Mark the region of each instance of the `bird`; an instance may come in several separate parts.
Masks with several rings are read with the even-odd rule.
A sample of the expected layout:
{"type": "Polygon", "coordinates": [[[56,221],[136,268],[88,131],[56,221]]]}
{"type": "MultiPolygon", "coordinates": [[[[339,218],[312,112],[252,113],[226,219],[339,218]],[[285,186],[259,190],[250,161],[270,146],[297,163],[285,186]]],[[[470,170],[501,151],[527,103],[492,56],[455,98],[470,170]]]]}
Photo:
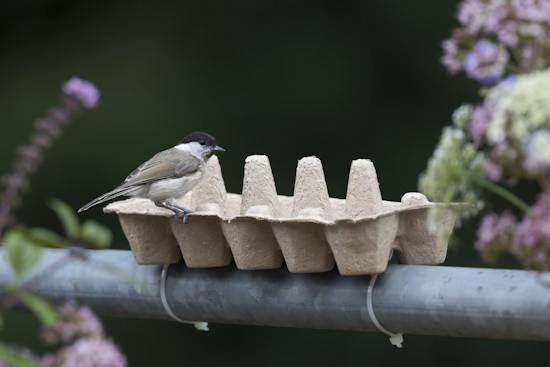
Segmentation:
{"type": "Polygon", "coordinates": [[[94,199],[80,208],[78,214],[94,206],[118,197],[123,196],[146,198],[152,200],[156,206],[165,208],[174,212],[174,222],[178,223],[178,216],[183,213],[182,223],[188,223],[187,215],[193,211],[175,204],[176,199],[183,196],[194,188],[204,178],[207,160],[216,153],[226,151],[216,143],[216,139],[210,134],[203,132],[193,132],[188,135],[172,148],[160,152],[142,164],[127,176],[125,180],[116,188],[94,199]]]}

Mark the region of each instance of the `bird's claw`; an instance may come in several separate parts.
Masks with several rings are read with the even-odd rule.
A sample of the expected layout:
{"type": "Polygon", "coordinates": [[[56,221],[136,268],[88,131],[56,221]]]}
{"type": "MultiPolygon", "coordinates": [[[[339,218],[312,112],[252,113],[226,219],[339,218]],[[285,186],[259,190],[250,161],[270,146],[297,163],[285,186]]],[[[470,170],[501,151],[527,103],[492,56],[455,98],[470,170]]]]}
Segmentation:
{"type": "Polygon", "coordinates": [[[174,223],[179,224],[187,224],[189,220],[188,219],[188,214],[191,212],[185,212],[184,210],[182,220],[180,223],[179,219],[178,221],[180,212],[177,212],[174,216],[174,220],[173,218],[174,223]]]}

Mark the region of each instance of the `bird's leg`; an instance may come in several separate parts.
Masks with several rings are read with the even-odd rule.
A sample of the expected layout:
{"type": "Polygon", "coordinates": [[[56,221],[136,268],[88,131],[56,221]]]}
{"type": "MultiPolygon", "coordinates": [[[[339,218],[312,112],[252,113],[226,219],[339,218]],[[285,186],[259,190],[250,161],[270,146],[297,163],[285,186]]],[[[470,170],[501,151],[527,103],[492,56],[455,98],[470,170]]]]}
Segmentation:
{"type": "Polygon", "coordinates": [[[188,223],[188,219],[187,215],[190,213],[192,213],[192,211],[186,208],[175,204],[171,204],[173,207],[179,209],[183,214],[182,224],[186,224],[188,223]]]}
{"type": "Polygon", "coordinates": [[[174,222],[178,224],[187,224],[188,223],[188,219],[187,215],[192,212],[192,211],[184,207],[174,204],[171,202],[160,202],[156,201],[154,205],[168,209],[174,212],[175,214],[174,218],[174,222]],[[183,217],[181,223],[178,221],[178,217],[180,213],[183,213],[183,217]]]}
{"type": "MultiPolygon", "coordinates": [[[[178,224],[180,224],[178,221],[178,217],[181,212],[180,210],[172,206],[162,202],[154,201],[156,202],[154,202],[156,206],[165,208],[170,210],[174,212],[175,213],[173,221],[178,224]]],[[[181,223],[186,223],[186,214],[184,214],[184,221],[181,223]]]]}

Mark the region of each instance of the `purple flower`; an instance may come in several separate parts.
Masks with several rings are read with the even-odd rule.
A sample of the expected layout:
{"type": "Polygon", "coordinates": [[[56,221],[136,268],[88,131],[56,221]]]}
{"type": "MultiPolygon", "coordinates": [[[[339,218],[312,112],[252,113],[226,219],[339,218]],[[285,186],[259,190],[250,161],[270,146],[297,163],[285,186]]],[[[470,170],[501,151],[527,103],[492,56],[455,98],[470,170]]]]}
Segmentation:
{"type": "Polygon", "coordinates": [[[453,38],[445,40],[442,44],[444,55],[441,59],[442,64],[443,64],[451,74],[455,74],[461,70],[462,66],[462,62],[458,56],[458,47],[457,40],[453,38]]]}
{"type": "Polygon", "coordinates": [[[65,94],[75,96],[78,100],[84,107],[89,109],[94,108],[97,104],[99,100],[100,94],[98,90],[93,83],[83,80],[77,77],[73,77],[63,84],[62,89],[65,94]]]}
{"type": "Polygon", "coordinates": [[[524,169],[531,174],[535,174],[548,173],[550,166],[550,131],[546,130],[536,130],[527,137],[523,145],[524,155],[524,159],[522,163],[524,169]]]}
{"type": "Polygon", "coordinates": [[[515,255],[527,268],[542,269],[548,270],[550,266],[550,186],[547,186],[543,192],[539,195],[535,204],[527,212],[522,222],[518,225],[516,234],[514,240],[514,245],[512,249],[515,255]]]}
{"type": "Polygon", "coordinates": [[[43,328],[40,333],[41,338],[48,344],[53,345],[59,342],[68,343],[77,338],[82,337],[94,337],[98,338],[102,336],[104,332],[102,324],[97,317],[88,306],[78,306],[74,300],[67,301],[58,308],[59,320],[56,324],[49,326],[43,328]]]}
{"type": "Polygon", "coordinates": [[[0,194],[0,236],[5,228],[15,224],[15,218],[12,212],[21,203],[21,194],[29,185],[29,178],[43,158],[45,149],[50,147],[55,139],[60,136],[62,127],[70,122],[74,114],[81,110],[81,105],[90,108],[96,105],[99,98],[99,93],[93,84],[77,78],[73,78],[63,85],[64,94],[61,96],[59,104],[49,109],[46,116],[35,121],[34,126],[34,131],[27,144],[18,149],[18,156],[14,162],[12,172],[3,176],[0,182],[4,187],[0,194]]]}
{"type": "Polygon", "coordinates": [[[505,140],[501,142],[494,145],[490,151],[489,156],[484,165],[484,170],[488,177],[493,181],[499,181],[502,177],[503,172],[505,168],[510,166],[514,166],[518,155],[516,151],[510,144],[508,141],[505,140]]]}
{"type": "Polygon", "coordinates": [[[506,50],[502,45],[498,45],[484,39],[478,41],[472,50],[466,54],[466,56],[463,62],[463,66],[468,76],[484,84],[493,84],[500,80],[502,76],[509,58],[508,52],[506,50]]]}
{"type": "Polygon", "coordinates": [[[472,139],[477,145],[481,144],[484,138],[485,134],[491,115],[492,111],[492,107],[487,103],[479,106],[476,106],[472,112],[469,128],[470,135],[472,139]]]}
{"type": "Polygon", "coordinates": [[[490,262],[495,260],[501,253],[509,251],[513,244],[514,234],[517,223],[515,218],[508,210],[499,215],[493,213],[485,215],[482,220],[481,224],[477,231],[477,240],[475,244],[475,248],[480,251],[484,260],[490,262]]]}
{"type": "MultiPolygon", "coordinates": [[[[119,350],[110,339],[86,338],[81,338],[70,346],[62,349],[57,357],[57,361],[61,360],[61,367],[127,367],[127,359],[119,350]]],[[[48,361],[53,360],[49,356],[48,361]]]]}

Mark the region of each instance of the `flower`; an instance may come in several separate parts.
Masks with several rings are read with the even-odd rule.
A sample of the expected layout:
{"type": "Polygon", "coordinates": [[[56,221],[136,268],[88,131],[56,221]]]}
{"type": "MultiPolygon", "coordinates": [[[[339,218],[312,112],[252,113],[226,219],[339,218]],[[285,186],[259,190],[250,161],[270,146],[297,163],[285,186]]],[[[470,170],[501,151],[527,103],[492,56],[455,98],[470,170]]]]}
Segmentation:
{"type": "Polygon", "coordinates": [[[463,0],[459,6],[457,17],[461,26],[453,30],[451,38],[443,43],[444,54],[442,61],[449,71],[454,74],[464,68],[468,75],[484,84],[492,84],[499,79],[504,69],[508,67],[522,73],[526,73],[544,68],[549,65],[547,50],[550,45],[550,3],[546,0],[463,0]],[[510,59],[507,54],[514,54],[514,58],[510,59]],[[459,64],[464,61],[463,65],[459,64]]]}
{"type": "Polygon", "coordinates": [[[51,345],[56,344],[59,342],[68,343],[77,338],[82,337],[94,337],[98,338],[102,336],[104,332],[102,324],[97,317],[88,306],[78,306],[74,300],[67,301],[58,308],[59,317],[59,321],[53,325],[42,328],[40,335],[43,341],[51,345]]]}
{"type": "Polygon", "coordinates": [[[43,158],[45,149],[50,147],[55,139],[60,136],[62,127],[70,122],[74,114],[80,110],[79,103],[89,108],[94,107],[99,99],[99,93],[92,83],[76,78],[72,78],[62,86],[65,93],[61,96],[59,104],[49,109],[46,116],[35,121],[34,126],[34,131],[27,144],[18,149],[18,155],[13,164],[13,171],[2,177],[1,182],[4,189],[0,194],[0,235],[6,227],[11,226],[16,222],[12,212],[21,202],[21,194],[29,185],[29,177],[35,170],[43,158]]]}
{"type": "MultiPolygon", "coordinates": [[[[127,367],[127,359],[119,350],[110,339],[86,338],[81,338],[70,346],[62,349],[57,357],[57,363],[61,359],[60,367],[127,367]]],[[[51,357],[47,358],[51,361],[51,357]]]]}
{"type": "Polygon", "coordinates": [[[550,130],[536,130],[527,137],[523,146],[524,154],[523,167],[528,173],[535,174],[539,174],[547,171],[550,166],[550,130]]]}
{"type": "Polygon", "coordinates": [[[499,181],[505,171],[511,174],[518,170],[517,165],[518,153],[514,147],[507,140],[494,145],[490,151],[488,160],[485,162],[484,169],[488,177],[493,181],[499,181]]]}
{"type": "Polygon", "coordinates": [[[492,110],[492,106],[488,103],[484,103],[483,105],[477,106],[472,110],[469,128],[469,132],[472,139],[478,146],[483,142],[489,120],[492,110]]]}
{"type": "Polygon", "coordinates": [[[462,215],[466,216],[477,213],[480,208],[480,200],[475,190],[472,189],[471,180],[473,176],[483,175],[483,163],[485,159],[482,153],[476,151],[476,147],[471,142],[467,141],[464,131],[455,127],[446,127],[432,156],[429,160],[427,170],[420,175],[418,188],[432,200],[447,203],[458,201],[472,204],[474,205],[462,207],[462,215]]]}
{"type": "Polygon", "coordinates": [[[100,94],[98,90],[93,83],[81,79],[77,77],[73,77],[63,84],[62,89],[65,94],[75,96],[78,100],[84,107],[89,109],[94,108],[97,104],[99,100],[100,94]]]}
{"type": "Polygon", "coordinates": [[[455,74],[459,72],[462,68],[462,62],[459,56],[459,50],[458,41],[454,38],[445,40],[442,44],[442,47],[444,51],[444,55],[441,59],[442,64],[444,65],[451,74],[455,74]]]}
{"type": "Polygon", "coordinates": [[[70,300],[58,307],[59,320],[55,325],[43,328],[40,333],[41,339],[50,345],[62,342],[67,344],[55,353],[48,353],[42,356],[40,364],[45,367],[122,367],[127,366],[127,359],[110,339],[105,338],[103,326],[97,317],[88,306],[78,306],[75,301],[70,300]]]}
{"type": "Polygon", "coordinates": [[[467,53],[462,65],[468,76],[484,84],[494,84],[502,77],[505,67],[508,62],[509,56],[504,46],[495,44],[487,40],[483,39],[476,43],[472,50],[467,53]]]}
{"type": "Polygon", "coordinates": [[[470,121],[472,114],[472,105],[468,104],[463,104],[457,109],[453,112],[452,117],[453,124],[457,127],[461,129],[465,129],[470,121]]]}
{"type": "Polygon", "coordinates": [[[480,226],[477,231],[477,239],[474,247],[481,253],[484,260],[490,262],[495,261],[499,254],[506,252],[511,248],[517,223],[516,218],[508,211],[506,211],[500,215],[492,213],[484,216],[480,226]]]}
{"type": "Polygon", "coordinates": [[[528,268],[544,270],[550,269],[550,226],[547,224],[550,223],[550,185],[547,185],[538,197],[536,202],[527,212],[522,222],[518,225],[512,249],[514,253],[524,264],[528,268]]]}

